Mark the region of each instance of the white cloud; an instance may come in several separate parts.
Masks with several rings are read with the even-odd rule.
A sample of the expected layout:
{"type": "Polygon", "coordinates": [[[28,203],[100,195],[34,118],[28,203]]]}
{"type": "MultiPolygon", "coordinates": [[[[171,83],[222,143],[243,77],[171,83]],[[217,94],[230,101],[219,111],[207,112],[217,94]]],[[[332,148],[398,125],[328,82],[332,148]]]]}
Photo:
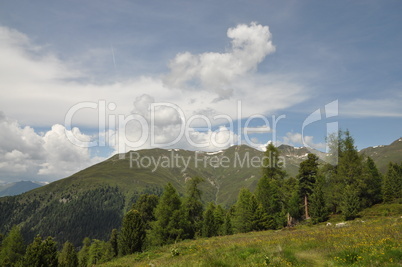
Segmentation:
{"type": "Polygon", "coordinates": [[[188,86],[200,84],[206,90],[213,91],[218,94],[218,100],[230,98],[233,94],[232,82],[246,74],[257,69],[257,65],[262,62],[267,55],[274,52],[275,48],[271,40],[271,35],[268,26],[259,25],[254,22],[249,25],[241,24],[227,30],[227,35],[231,40],[231,49],[225,53],[208,52],[197,55],[194,55],[188,52],[178,54],[169,64],[171,72],[165,77],[165,81],[168,86],[176,88],[182,88],[188,86]]]}
{"type": "MultiPolygon", "coordinates": [[[[75,78],[85,78],[85,72],[62,61],[42,47],[35,45],[28,36],[6,27],[0,27],[0,57],[5,60],[0,60],[0,106],[13,120],[3,118],[2,122],[5,129],[0,133],[0,143],[1,159],[0,168],[1,178],[9,176],[31,179],[33,175],[46,177],[51,180],[68,175],[93,163],[100,159],[92,158],[87,148],[74,147],[66,138],[64,132],[65,116],[71,107],[80,103],[106,101],[106,108],[111,101],[116,104],[117,109],[103,111],[99,109],[84,108],[77,111],[72,118],[72,126],[96,129],[102,116],[106,117],[106,134],[100,133],[100,138],[112,139],[108,144],[118,152],[124,152],[130,149],[150,148],[152,144],[148,134],[144,143],[138,146],[128,146],[121,149],[118,142],[113,144],[113,138],[122,135],[108,119],[113,118],[118,124],[118,115],[138,114],[143,117],[148,126],[150,122],[150,103],[171,103],[171,107],[161,106],[155,108],[155,142],[162,145],[174,140],[182,133],[183,123],[195,115],[204,117],[211,121],[212,128],[202,131],[192,131],[189,138],[198,144],[204,144],[202,148],[195,147],[183,136],[171,147],[212,151],[221,149],[237,143],[237,136],[229,126],[229,120],[235,121],[257,114],[270,115],[275,112],[301,102],[308,98],[307,89],[291,75],[263,74],[256,72],[259,63],[275,50],[268,27],[252,23],[248,25],[242,24],[228,30],[227,35],[231,40],[231,46],[225,53],[207,52],[197,55],[189,53],[179,53],[170,64],[170,73],[162,77],[152,76],[139,76],[113,83],[99,84],[79,81],[75,78]],[[33,127],[49,127],[53,128],[42,135],[35,133],[33,127]],[[182,114],[178,113],[172,106],[178,107],[182,114]]],[[[125,130],[126,138],[132,142],[138,141],[144,130],[138,122],[129,121],[125,130]]],[[[73,128],[70,132],[87,142],[91,137],[73,128]]],[[[191,125],[187,125],[189,130],[206,125],[200,120],[195,120],[191,125]]]]}
{"type": "MultiPolygon", "coordinates": [[[[84,148],[73,145],[66,137],[64,126],[59,125],[55,125],[43,135],[39,135],[29,126],[22,127],[17,121],[8,118],[2,113],[0,113],[0,172],[2,180],[11,181],[15,179],[44,180],[55,180],[72,174],[99,161],[100,159],[91,158],[89,154],[88,148],[84,148]]],[[[82,140],[89,141],[90,137],[81,133],[76,127],[73,131],[76,136],[82,140]]]]}

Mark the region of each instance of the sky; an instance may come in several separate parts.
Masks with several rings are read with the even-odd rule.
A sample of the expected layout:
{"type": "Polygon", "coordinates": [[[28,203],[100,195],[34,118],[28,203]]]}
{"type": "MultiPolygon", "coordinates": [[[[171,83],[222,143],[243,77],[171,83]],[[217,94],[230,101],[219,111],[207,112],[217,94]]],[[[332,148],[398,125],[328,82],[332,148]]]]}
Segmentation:
{"type": "Polygon", "coordinates": [[[176,1],[0,1],[0,183],[23,180],[52,181],[65,177],[118,153],[156,147],[208,151],[216,151],[238,144],[246,144],[262,150],[268,142],[326,150],[326,136],[340,129],[349,130],[358,149],[372,146],[389,144],[402,136],[402,1],[176,1]]]}

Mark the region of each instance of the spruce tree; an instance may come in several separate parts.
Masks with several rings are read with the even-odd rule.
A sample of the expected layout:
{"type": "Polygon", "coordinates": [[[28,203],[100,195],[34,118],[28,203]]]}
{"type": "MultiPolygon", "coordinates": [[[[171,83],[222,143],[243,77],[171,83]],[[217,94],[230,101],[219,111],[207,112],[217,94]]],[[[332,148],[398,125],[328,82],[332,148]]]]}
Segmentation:
{"type": "Polygon", "coordinates": [[[382,184],[382,179],[381,175],[376,166],[372,158],[368,157],[364,164],[363,172],[363,176],[362,182],[360,185],[361,190],[360,197],[362,201],[362,207],[364,208],[369,207],[382,201],[382,196],[381,190],[382,184]]]}
{"type": "Polygon", "coordinates": [[[389,163],[387,172],[384,178],[383,183],[382,190],[383,188],[383,198],[384,202],[392,202],[394,199],[399,198],[402,196],[402,167],[398,166],[398,164],[390,163],[389,163]]]}
{"type": "Polygon", "coordinates": [[[64,243],[61,253],[59,254],[58,261],[58,266],[61,267],[74,267],[78,266],[78,259],[76,250],[73,244],[67,241],[67,242],[64,243]]]}
{"type": "Polygon", "coordinates": [[[315,154],[309,153],[307,159],[300,163],[299,173],[297,177],[299,181],[299,188],[302,198],[303,196],[304,208],[305,212],[304,213],[305,219],[310,219],[309,210],[309,203],[308,199],[312,192],[314,185],[316,181],[318,169],[318,158],[315,154]]]}
{"type": "Polygon", "coordinates": [[[252,209],[252,194],[248,189],[244,188],[242,188],[239,193],[239,195],[237,201],[235,205],[234,218],[234,227],[236,231],[236,232],[241,233],[248,232],[252,230],[253,219],[254,215],[252,209]]]}
{"type": "Polygon", "coordinates": [[[111,233],[111,235],[109,241],[110,244],[112,249],[112,255],[113,257],[117,257],[118,255],[118,233],[117,229],[113,229],[111,233]]]}
{"type": "Polygon", "coordinates": [[[174,187],[169,183],[165,187],[163,193],[155,210],[155,215],[156,221],[151,223],[151,229],[149,233],[150,242],[154,245],[161,245],[165,244],[172,243],[183,238],[183,228],[182,221],[184,216],[183,214],[183,210],[181,206],[182,202],[174,187]]]}
{"type": "Polygon", "coordinates": [[[216,208],[214,204],[212,203],[213,202],[209,203],[204,213],[204,218],[202,232],[202,236],[205,237],[209,237],[216,236],[218,231],[214,213],[215,213],[216,208]]]}
{"type": "Polygon", "coordinates": [[[83,239],[83,245],[81,249],[78,253],[78,257],[79,265],[81,267],[86,267],[88,264],[89,253],[89,249],[91,244],[91,239],[87,237],[83,239]]]}
{"type": "Polygon", "coordinates": [[[186,196],[183,203],[183,207],[187,222],[188,226],[186,230],[186,238],[193,238],[196,234],[196,233],[201,231],[202,224],[203,210],[203,205],[201,201],[201,197],[202,193],[200,189],[198,188],[200,183],[204,181],[201,177],[193,177],[187,181],[186,187],[186,196]]]}
{"type": "Polygon", "coordinates": [[[314,185],[314,186],[311,197],[310,198],[310,203],[311,207],[310,210],[311,218],[313,223],[317,223],[325,221],[328,219],[329,212],[327,207],[323,190],[323,178],[319,178],[314,185]]]}
{"type": "Polygon", "coordinates": [[[145,229],[145,225],[143,221],[140,213],[136,210],[131,210],[124,216],[121,231],[118,238],[119,250],[119,254],[123,256],[126,255],[141,251],[145,238],[146,234],[145,229]]]}
{"type": "Polygon", "coordinates": [[[345,220],[351,220],[357,217],[358,213],[360,209],[360,200],[358,195],[358,191],[350,185],[347,185],[343,194],[343,196],[341,204],[342,215],[343,215],[345,220]]]}
{"type": "Polygon", "coordinates": [[[23,238],[21,234],[19,226],[13,226],[12,228],[3,241],[0,253],[0,266],[15,266],[23,257],[25,253],[25,247],[23,238]]]}
{"type": "Polygon", "coordinates": [[[45,266],[54,267],[58,266],[57,245],[55,241],[54,241],[52,237],[48,237],[44,240],[38,235],[30,245],[28,245],[24,258],[23,263],[24,266],[40,267],[45,266]]]}
{"type": "Polygon", "coordinates": [[[224,225],[225,223],[225,211],[220,205],[216,205],[216,207],[214,213],[215,222],[217,230],[217,235],[225,235],[224,225]]]}
{"type": "Polygon", "coordinates": [[[232,221],[231,219],[232,215],[231,215],[230,211],[228,211],[225,216],[223,228],[223,235],[232,235],[233,233],[232,221]]]}
{"type": "Polygon", "coordinates": [[[155,221],[155,218],[154,211],[159,201],[159,197],[155,195],[144,194],[139,197],[139,198],[134,205],[132,209],[136,210],[140,213],[143,220],[146,225],[146,229],[149,230],[150,228],[150,222],[155,221]]]}

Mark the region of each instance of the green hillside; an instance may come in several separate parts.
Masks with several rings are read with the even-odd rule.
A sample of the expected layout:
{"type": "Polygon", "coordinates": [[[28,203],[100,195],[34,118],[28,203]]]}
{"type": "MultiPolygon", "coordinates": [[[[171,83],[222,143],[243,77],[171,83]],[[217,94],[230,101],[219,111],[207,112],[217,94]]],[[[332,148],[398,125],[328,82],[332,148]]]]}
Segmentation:
{"type": "Polygon", "coordinates": [[[384,145],[373,147],[369,147],[361,150],[360,153],[371,157],[375,162],[379,170],[384,174],[386,170],[389,162],[398,163],[398,164],[402,162],[402,138],[401,138],[388,145],[384,145]]]}
{"type": "Polygon", "coordinates": [[[348,222],[344,227],[337,227],[334,221],[329,227],[325,224],[314,226],[302,225],[277,231],[272,230],[260,232],[256,232],[204,239],[182,241],[176,244],[148,250],[140,254],[134,254],[111,261],[100,266],[191,266],[352,266],[402,266],[402,258],[402,208],[402,204],[392,204],[388,205],[379,205],[365,211],[372,216],[348,222]],[[377,209],[382,210],[391,210],[398,214],[387,217],[378,216],[377,209]]]}

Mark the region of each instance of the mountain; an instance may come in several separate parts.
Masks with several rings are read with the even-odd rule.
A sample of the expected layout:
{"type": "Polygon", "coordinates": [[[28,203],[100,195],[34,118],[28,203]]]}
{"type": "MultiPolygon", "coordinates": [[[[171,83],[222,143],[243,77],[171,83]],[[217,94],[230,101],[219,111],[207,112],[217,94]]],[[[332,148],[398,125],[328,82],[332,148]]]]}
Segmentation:
{"type": "Polygon", "coordinates": [[[43,186],[43,184],[37,182],[27,181],[20,181],[14,183],[6,184],[2,186],[0,186],[0,197],[8,196],[12,196],[21,194],[36,188],[43,186]]]}
{"type": "MultiPolygon", "coordinates": [[[[6,232],[15,224],[19,224],[22,228],[23,235],[30,241],[37,233],[43,236],[54,236],[59,243],[64,243],[67,239],[78,246],[85,236],[100,239],[107,239],[111,230],[120,226],[124,212],[131,207],[141,193],[149,193],[160,194],[164,186],[169,182],[173,184],[180,194],[184,194],[186,180],[197,175],[204,178],[205,182],[200,185],[203,192],[203,202],[213,201],[228,206],[235,202],[239,190],[243,187],[247,187],[253,190],[261,176],[262,152],[247,146],[233,146],[223,151],[211,152],[202,152],[198,151],[153,149],[134,151],[114,156],[104,161],[65,178],[17,196],[0,198],[0,232],[6,232]]],[[[297,166],[306,156],[308,151],[304,149],[298,149],[283,145],[278,148],[281,153],[285,169],[292,175],[297,174],[297,166]]]]}
{"type": "Polygon", "coordinates": [[[372,158],[381,172],[384,173],[386,172],[389,162],[398,163],[399,165],[402,161],[402,137],[393,142],[389,145],[383,145],[371,147],[366,148],[361,150],[360,153],[364,155],[372,158]]]}
{"type": "MultiPolygon", "coordinates": [[[[203,193],[202,199],[205,203],[212,201],[225,206],[233,205],[241,188],[246,187],[254,190],[261,175],[263,152],[241,144],[222,151],[212,152],[191,151],[176,149],[171,150],[157,149],[150,149],[130,152],[113,156],[106,160],[74,174],[66,178],[32,190],[20,195],[0,198],[0,233],[8,232],[13,225],[17,224],[21,226],[23,235],[30,242],[35,235],[52,236],[61,244],[68,240],[78,247],[86,236],[104,240],[108,238],[112,229],[120,227],[123,214],[127,211],[142,193],[160,194],[164,186],[170,181],[180,194],[184,194],[186,181],[191,177],[199,176],[206,180],[200,186],[203,193]]],[[[289,176],[297,175],[299,163],[305,159],[310,150],[304,148],[297,148],[282,144],[278,149],[281,156],[280,160],[289,176]]],[[[379,148],[369,148],[360,152],[372,156],[376,163],[386,160],[401,161],[402,142],[396,141],[390,145],[379,148]]]]}

